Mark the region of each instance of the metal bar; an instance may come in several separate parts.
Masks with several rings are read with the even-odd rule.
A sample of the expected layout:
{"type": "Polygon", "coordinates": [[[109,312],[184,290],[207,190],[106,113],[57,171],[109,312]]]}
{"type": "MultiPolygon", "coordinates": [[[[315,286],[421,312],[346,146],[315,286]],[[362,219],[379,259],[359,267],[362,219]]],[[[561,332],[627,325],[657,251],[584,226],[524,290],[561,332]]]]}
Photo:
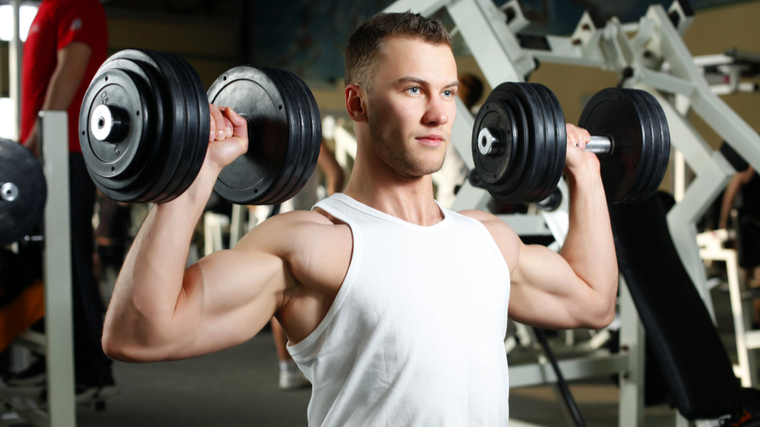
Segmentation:
{"type": "Polygon", "coordinates": [[[14,125],[11,132],[11,139],[19,142],[20,135],[21,117],[21,77],[22,55],[22,47],[20,37],[20,10],[21,0],[12,0],[11,3],[13,11],[13,32],[9,47],[9,91],[13,104],[12,110],[13,114],[12,120],[14,125]]]}
{"type": "Polygon", "coordinates": [[[48,197],[44,220],[46,233],[44,257],[45,295],[45,322],[47,341],[47,385],[50,420],[50,424],[56,427],[72,427],[76,426],[74,392],[73,337],[72,324],[72,292],[71,245],[69,207],[69,164],[67,115],[65,111],[41,111],[39,125],[44,163],[43,167],[48,185],[48,197]]]}
{"type": "Polygon", "coordinates": [[[27,409],[19,409],[15,411],[19,416],[19,417],[24,419],[39,427],[48,427],[53,425],[50,418],[48,414],[37,408],[31,408],[27,409]]]}
{"type": "Polygon", "coordinates": [[[705,212],[717,195],[723,190],[735,171],[723,156],[718,152],[714,152],[709,163],[701,170],[695,171],[698,175],[685,192],[683,200],[676,204],[668,213],[667,220],[671,238],[682,262],[692,281],[705,304],[714,322],[715,320],[713,304],[706,286],[706,276],[704,264],[699,254],[699,248],[696,241],[696,221],[705,212]]]}
{"type": "Polygon", "coordinates": [[[670,24],[668,15],[661,5],[654,5],[649,7],[647,16],[660,22],[659,29],[661,36],[661,47],[663,55],[670,65],[672,74],[680,78],[691,81],[695,85],[695,90],[691,97],[692,107],[709,126],[726,141],[745,159],[755,168],[760,168],[760,136],[734,111],[722,100],[712,92],[700,69],[696,65],[678,31],[670,24]]]}
{"type": "Polygon", "coordinates": [[[43,334],[36,332],[32,331],[28,331],[17,337],[14,341],[14,344],[21,345],[35,352],[44,355],[47,341],[46,338],[43,334]]]}
{"type": "Polygon", "coordinates": [[[597,154],[609,154],[613,148],[612,143],[608,137],[602,136],[592,136],[590,141],[586,145],[584,151],[591,152],[597,154]]]}
{"type": "Polygon", "coordinates": [[[460,97],[455,97],[457,113],[456,118],[453,125],[450,144],[453,144],[457,152],[469,170],[474,169],[474,163],[472,158],[471,149],[472,130],[474,127],[474,118],[463,102],[460,97]]]}
{"type": "MultiPolygon", "coordinates": [[[[559,361],[559,366],[568,381],[587,378],[600,377],[618,373],[627,369],[629,365],[629,356],[625,354],[613,354],[604,356],[591,356],[559,361]]],[[[509,366],[510,387],[521,387],[550,384],[556,383],[556,377],[551,366],[547,364],[536,364],[509,366]]]]}
{"type": "Polygon", "coordinates": [[[696,130],[687,118],[681,115],[671,103],[655,90],[644,84],[635,84],[634,88],[645,90],[654,96],[662,107],[665,114],[670,132],[672,145],[682,153],[683,158],[691,169],[697,173],[706,168],[710,162],[714,151],[696,130]]]}
{"type": "Polygon", "coordinates": [[[734,325],[739,372],[739,376],[743,387],[755,387],[757,384],[757,367],[754,352],[747,347],[746,340],[746,334],[749,324],[744,313],[738,274],[738,266],[736,249],[700,249],[700,256],[706,260],[721,260],[726,262],[727,276],[728,280],[730,301],[734,325]]]}
{"type": "Polygon", "coordinates": [[[480,67],[486,79],[491,87],[495,87],[505,81],[524,81],[524,76],[534,65],[531,58],[529,64],[524,63],[526,54],[520,47],[515,37],[503,21],[504,15],[497,8],[495,14],[502,15],[497,24],[495,16],[487,16],[475,0],[461,0],[446,6],[449,13],[480,67]],[[497,34],[496,29],[500,29],[497,34]]]}
{"type": "Polygon", "coordinates": [[[746,337],[745,344],[748,349],[756,349],[760,348],[760,330],[752,330],[746,332],[745,339],[746,337]]]}
{"type": "Polygon", "coordinates": [[[619,280],[619,306],[622,323],[620,333],[620,345],[621,353],[629,357],[627,366],[622,369],[619,376],[620,380],[619,388],[620,392],[618,426],[623,427],[640,427],[644,425],[645,357],[645,332],[640,320],[637,309],[625,281],[622,275],[619,280]]]}

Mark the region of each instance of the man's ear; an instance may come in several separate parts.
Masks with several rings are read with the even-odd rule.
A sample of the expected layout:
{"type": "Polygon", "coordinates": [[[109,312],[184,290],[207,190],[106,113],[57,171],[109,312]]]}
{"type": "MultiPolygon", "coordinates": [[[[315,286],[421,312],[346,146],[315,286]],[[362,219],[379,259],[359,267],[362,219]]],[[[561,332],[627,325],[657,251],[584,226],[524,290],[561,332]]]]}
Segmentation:
{"type": "Polygon", "coordinates": [[[346,108],[349,115],[354,122],[362,122],[367,120],[366,100],[367,95],[363,88],[354,84],[350,84],[346,86],[345,91],[346,108]]]}

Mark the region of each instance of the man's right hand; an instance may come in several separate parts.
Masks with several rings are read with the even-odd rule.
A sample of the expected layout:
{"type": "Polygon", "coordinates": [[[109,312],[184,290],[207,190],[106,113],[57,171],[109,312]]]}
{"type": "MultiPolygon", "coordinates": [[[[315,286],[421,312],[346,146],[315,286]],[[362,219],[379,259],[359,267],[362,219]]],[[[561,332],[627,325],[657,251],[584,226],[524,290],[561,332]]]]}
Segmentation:
{"type": "Polygon", "coordinates": [[[247,121],[239,115],[230,107],[219,107],[213,104],[209,104],[210,114],[210,130],[209,145],[204,163],[219,171],[226,166],[231,163],[238,157],[246,153],[248,148],[248,138],[247,121]]]}

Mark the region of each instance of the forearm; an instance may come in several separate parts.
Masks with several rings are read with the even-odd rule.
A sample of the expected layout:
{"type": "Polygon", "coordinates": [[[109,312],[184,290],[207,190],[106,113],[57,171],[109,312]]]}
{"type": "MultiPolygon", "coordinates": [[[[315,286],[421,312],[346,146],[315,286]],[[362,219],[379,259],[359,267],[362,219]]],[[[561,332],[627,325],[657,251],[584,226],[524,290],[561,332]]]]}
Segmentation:
{"type": "MultiPolygon", "coordinates": [[[[42,107],[43,111],[48,110],[67,111],[84,77],[91,53],[90,46],[80,42],[73,42],[57,52],[57,65],[47,85],[45,97],[42,107]]],[[[38,129],[36,121],[24,144],[27,148],[36,153],[38,149],[38,129]]]]}
{"type": "MultiPolygon", "coordinates": [[[[81,77],[74,76],[64,70],[59,66],[54,73],[47,90],[45,100],[42,107],[43,111],[55,110],[56,111],[66,111],[71,103],[79,84],[81,81],[81,77]]],[[[37,150],[38,134],[38,128],[36,120],[24,146],[36,153],[37,150]]]]}
{"type": "Polygon", "coordinates": [[[726,190],[722,201],[718,227],[721,228],[727,228],[729,215],[733,205],[736,196],[741,187],[741,183],[736,174],[730,182],[726,190]]]}
{"type": "MultiPolygon", "coordinates": [[[[168,341],[168,335],[176,326],[175,314],[186,301],[189,294],[197,290],[185,287],[185,265],[193,232],[212,190],[218,171],[202,168],[199,175],[186,192],[171,202],[154,205],[143,224],[130,249],[118,278],[106,317],[104,328],[104,348],[128,349],[138,347],[147,347],[158,349],[168,341]]],[[[123,355],[119,358],[129,359],[133,357],[123,355]]]]}
{"type": "Polygon", "coordinates": [[[62,67],[60,63],[52,75],[46,94],[42,109],[45,110],[67,110],[73,100],[84,75],[76,70],[62,67]]]}
{"type": "Polygon", "coordinates": [[[569,222],[568,234],[562,249],[561,254],[579,278],[594,291],[591,295],[597,295],[593,302],[603,314],[608,313],[613,308],[617,290],[618,275],[616,254],[607,205],[601,178],[598,174],[587,173],[580,176],[571,176],[568,183],[570,193],[569,222]]]}

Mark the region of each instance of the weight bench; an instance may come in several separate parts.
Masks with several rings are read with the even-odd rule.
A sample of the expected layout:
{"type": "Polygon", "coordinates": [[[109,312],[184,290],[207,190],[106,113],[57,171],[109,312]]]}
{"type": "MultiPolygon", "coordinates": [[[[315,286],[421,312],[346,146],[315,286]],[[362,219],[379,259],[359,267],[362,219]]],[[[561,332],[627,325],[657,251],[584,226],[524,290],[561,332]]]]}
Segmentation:
{"type": "Polygon", "coordinates": [[[619,267],[635,303],[656,361],[661,370],[670,392],[669,400],[686,420],[697,421],[697,426],[760,426],[760,390],[743,388],[734,374],[733,368],[709,314],[681,261],[671,239],[666,220],[666,210],[659,194],[641,203],[609,206],[619,267]]]}

